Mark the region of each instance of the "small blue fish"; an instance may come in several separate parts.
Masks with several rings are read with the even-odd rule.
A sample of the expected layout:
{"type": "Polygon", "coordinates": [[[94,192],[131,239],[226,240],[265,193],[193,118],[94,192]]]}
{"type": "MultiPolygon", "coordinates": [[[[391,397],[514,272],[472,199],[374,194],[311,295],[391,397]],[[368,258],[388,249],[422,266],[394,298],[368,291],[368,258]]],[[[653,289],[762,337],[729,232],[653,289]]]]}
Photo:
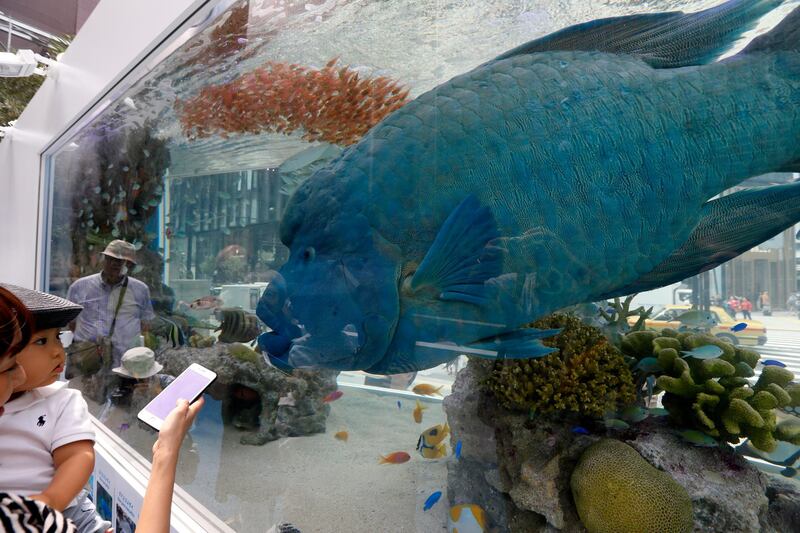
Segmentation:
{"type": "Polygon", "coordinates": [[[455,456],[457,459],[461,459],[462,442],[460,439],[456,444],[454,451],[455,456]]]}
{"type": "Polygon", "coordinates": [[[669,413],[667,409],[663,408],[651,408],[647,410],[651,416],[654,416],[658,417],[663,416],[667,416],[669,413]]]}
{"type": "Polygon", "coordinates": [[[120,432],[128,430],[130,426],[129,425],[128,423],[122,423],[119,427],[120,432]]]}
{"type": "Polygon", "coordinates": [[[585,428],[581,426],[574,426],[571,431],[576,434],[581,435],[588,435],[590,432],[585,428]]]}
{"type": "Polygon", "coordinates": [[[401,409],[402,408],[401,401],[399,401],[398,399],[397,404],[398,409],[401,409]]]}
{"type": "Polygon", "coordinates": [[[748,326],[746,323],[742,322],[731,327],[730,330],[734,332],[738,332],[743,330],[747,328],[748,326]]]}
{"type": "Polygon", "coordinates": [[[796,468],[791,467],[787,467],[780,471],[781,476],[782,475],[791,478],[796,476],[798,471],[796,468]]]}
{"type": "Polygon", "coordinates": [[[423,511],[426,511],[433,507],[439,500],[442,495],[442,491],[436,491],[429,496],[425,502],[423,509],[423,511]]]}
{"type": "Polygon", "coordinates": [[[721,348],[715,345],[705,345],[696,348],[690,351],[682,351],[685,357],[692,357],[698,359],[709,359],[718,357],[724,352],[721,348]]]}
{"type": "Polygon", "coordinates": [[[649,416],[649,412],[645,408],[637,406],[629,406],[624,408],[621,414],[623,418],[627,421],[636,423],[640,422],[645,419],[649,416]]]}
{"type": "Polygon", "coordinates": [[[786,365],[780,361],[776,360],[768,359],[766,360],[761,361],[762,366],[776,366],[784,368],[786,367],[786,365]]]}

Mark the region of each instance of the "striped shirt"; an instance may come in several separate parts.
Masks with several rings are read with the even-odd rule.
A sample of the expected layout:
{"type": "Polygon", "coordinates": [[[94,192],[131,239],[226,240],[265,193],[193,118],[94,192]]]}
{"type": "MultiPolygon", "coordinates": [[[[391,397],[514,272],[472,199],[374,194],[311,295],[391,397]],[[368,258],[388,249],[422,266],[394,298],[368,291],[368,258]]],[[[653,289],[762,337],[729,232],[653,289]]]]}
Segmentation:
{"type": "Polygon", "coordinates": [[[42,502],[17,495],[0,492],[0,525],[3,532],[14,533],[77,533],[76,527],[59,512],[47,506],[42,502]]]}

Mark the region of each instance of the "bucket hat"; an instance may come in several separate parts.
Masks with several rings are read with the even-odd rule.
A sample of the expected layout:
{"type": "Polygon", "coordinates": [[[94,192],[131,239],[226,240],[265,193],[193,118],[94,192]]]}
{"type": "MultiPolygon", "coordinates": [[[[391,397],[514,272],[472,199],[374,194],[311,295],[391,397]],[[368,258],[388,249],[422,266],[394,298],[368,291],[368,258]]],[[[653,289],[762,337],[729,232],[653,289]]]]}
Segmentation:
{"type": "Polygon", "coordinates": [[[79,315],[83,307],[64,298],[50,294],[9,284],[0,283],[1,286],[13,293],[31,313],[34,317],[36,330],[40,330],[64,327],[79,315]]]}
{"type": "Polygon", "coordinates": [[[121,359],[121,366],[111,369],[115,373],[129,378],[142,379],[150,377],[158,373],[163,369],[163,365],[155,361],[155,356],[154,351],[146,347],[136,347],[128,350],[124,353],[121,359]]]}
{"type": "Polygon", "coordinates": [[[122,260],[128,261],[134,264],[137,263],[135,256],[136,252],[134,245],[123,240],[116,239],[110,242],[102,253],[107,256],[122,260]]]}

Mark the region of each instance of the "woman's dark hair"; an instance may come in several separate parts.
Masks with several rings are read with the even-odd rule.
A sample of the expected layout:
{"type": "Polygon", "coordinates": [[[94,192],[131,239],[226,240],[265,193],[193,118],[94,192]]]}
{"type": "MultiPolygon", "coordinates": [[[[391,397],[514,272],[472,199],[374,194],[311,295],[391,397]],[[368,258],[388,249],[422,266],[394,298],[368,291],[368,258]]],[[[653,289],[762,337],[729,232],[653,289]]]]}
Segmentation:
{"type": "Polygon", "coordinates": [[[32,314],[15,295],[8,290],[0,286],[0,359],[14,355],[23,349],[28,343],[34,331],[34,323],[32,314]]]}

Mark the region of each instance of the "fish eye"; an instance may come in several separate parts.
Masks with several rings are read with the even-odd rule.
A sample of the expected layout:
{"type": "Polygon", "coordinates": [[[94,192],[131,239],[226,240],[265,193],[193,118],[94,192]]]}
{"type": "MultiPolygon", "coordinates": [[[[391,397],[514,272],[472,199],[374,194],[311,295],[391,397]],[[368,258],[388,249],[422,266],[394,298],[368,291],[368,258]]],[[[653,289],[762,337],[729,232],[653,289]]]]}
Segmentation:
{"type": "Polygon", "coordinates": [[[312,261],[315,257],[315,250],[313,247],[309,247],[304,250],[304,251],[302,255],[304,261],[308,262],[312,261]]]}
{"type": "Polygon", "coordinates": [[[436,436],[438,434],[438,430],[436,429],[432,429],[430,433],[431,436],[436,436]]]}

